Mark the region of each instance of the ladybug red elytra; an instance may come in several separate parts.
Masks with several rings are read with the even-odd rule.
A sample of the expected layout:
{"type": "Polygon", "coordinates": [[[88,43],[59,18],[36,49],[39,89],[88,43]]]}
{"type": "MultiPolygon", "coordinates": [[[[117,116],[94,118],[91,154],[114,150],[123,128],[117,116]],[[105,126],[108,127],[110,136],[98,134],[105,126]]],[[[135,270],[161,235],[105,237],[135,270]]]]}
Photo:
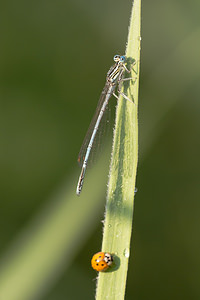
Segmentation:
{"type": "Polygon", "coordinates": [[[91,261],[92,268],[97,271],[102,272],[100,271],[105,271],[112,265],[113,261],[113,257],[110,253],[106,252],[99,252],[95,254],[94,254],[91,261]]]}

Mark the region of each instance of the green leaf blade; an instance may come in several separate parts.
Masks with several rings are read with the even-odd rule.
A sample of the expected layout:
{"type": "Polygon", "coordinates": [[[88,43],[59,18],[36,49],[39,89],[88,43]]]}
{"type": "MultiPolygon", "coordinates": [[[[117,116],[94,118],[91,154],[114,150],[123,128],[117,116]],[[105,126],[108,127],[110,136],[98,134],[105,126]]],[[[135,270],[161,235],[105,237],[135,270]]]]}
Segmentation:
{"type": "Polygon", "coordinates": [[[140,9],[141,5],[140,0],[134,2],[130,23],[126,53],[126,57],[132,61],[135,60],[136,63],[131,73],[132,80],[124,82],[124,86],[122,90],[133,102],[127,101],[121,96],[118,102],[116,113],[116,118],[113,147],[108,189],[105,220],[102,247],[102,251],[109,252],[114,255],[114,266],[109,271],[100,274],[98,280],[96,300],[108,299],[110,300],[115,299],[119,300],[124,299],[128,266],[128,261],[130,253],[130,242],[132,230],[132,225],[134,201],[134,196],[138,156],[138,99],[139,77],[140,45],[140,9]]]}

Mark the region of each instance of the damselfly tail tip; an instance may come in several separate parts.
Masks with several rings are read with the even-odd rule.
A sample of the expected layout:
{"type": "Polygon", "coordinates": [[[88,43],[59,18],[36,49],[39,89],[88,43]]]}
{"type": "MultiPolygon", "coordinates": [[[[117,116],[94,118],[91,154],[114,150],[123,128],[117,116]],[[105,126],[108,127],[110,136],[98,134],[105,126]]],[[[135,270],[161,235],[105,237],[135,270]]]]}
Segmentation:
{"type": "Polygon", "coordinates": [[[81,191],[77,186],[76,195],[79,196],[80,196],[81,191]]]}
{"type": "Polygon", "coordinates": [[[82,185],[81,185],[78,183],[76,191],[76,195],[79,196],[80,196],[82,189],[82,185]]]}

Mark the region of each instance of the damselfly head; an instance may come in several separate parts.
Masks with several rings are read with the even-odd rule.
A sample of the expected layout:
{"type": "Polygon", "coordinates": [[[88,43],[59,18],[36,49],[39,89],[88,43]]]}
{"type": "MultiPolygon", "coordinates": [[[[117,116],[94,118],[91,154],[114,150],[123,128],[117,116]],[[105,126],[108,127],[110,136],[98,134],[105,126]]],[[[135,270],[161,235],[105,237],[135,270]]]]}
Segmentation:
{"type": "Polygon", "coordinates": [[[125,56],[115,55],[113,59],[115,62],[125,63],[126,59],[126,57],[125,56]]]}

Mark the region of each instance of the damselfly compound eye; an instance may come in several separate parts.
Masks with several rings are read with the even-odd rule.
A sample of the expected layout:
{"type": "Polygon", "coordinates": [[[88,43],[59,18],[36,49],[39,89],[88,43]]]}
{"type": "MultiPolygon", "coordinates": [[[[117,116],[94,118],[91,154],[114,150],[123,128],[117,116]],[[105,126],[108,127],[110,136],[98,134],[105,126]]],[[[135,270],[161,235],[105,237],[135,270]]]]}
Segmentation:
{"type": "Polygon", "coordinates": [[[125,56],[121,56],[120,58],[120,62],[123,63],[125,63],[126,59],[126,57],[125,56]]]}
{"type": "Polygon", "coordinates": [[[122,56],[118,55],[115,55],[113,59],[116,63],[117,62],[120,61],[120,57],[122,56]]]}

